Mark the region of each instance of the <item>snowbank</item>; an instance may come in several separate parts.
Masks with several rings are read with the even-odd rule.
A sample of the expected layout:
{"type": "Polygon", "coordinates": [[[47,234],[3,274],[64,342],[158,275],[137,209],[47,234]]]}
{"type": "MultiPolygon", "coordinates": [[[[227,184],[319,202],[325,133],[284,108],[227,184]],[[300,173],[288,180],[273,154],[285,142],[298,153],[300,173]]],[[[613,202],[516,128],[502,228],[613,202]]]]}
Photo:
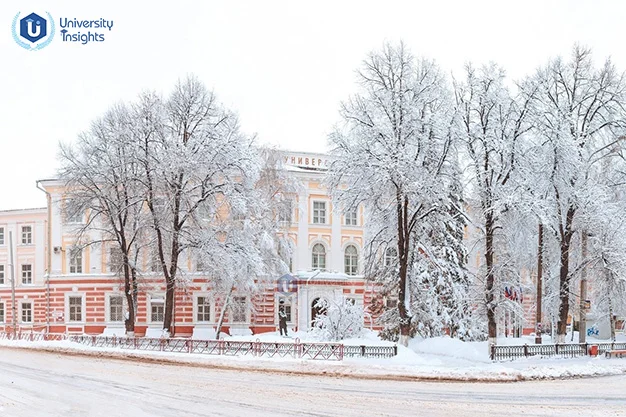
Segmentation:
{"type": "MultiPolygon", "coordinates": [[[[611,359],[586,357],[571,359],[547,359],[531,358],[503,363],[492,363],[487,358],[486,343],[464,342],[446,337],[421,340],[414,340],[408,348],[399,345],[397,357],[385,359],[347,358],[340,362],[284,358],[213,356],[197,354],[124,350],[117,348],[96,348],[66,341],[35,342],[0,340],[0,346],[12,348],[28,348],[63,353],[113,357],[120,359],[138,360],[217,368],[256,370],[266,372],[275,372],[314,375],[347,376],[359,378],[382,379],[468,381],[495,381],[500,382],[613,375],[626,373],[626,359],[611,359]]],[[[286,341],[275,333],[253,337],[264,340],[286,341]]],[[[370,337],[351,341],[356,344],[371,344],[370,337]]]]}

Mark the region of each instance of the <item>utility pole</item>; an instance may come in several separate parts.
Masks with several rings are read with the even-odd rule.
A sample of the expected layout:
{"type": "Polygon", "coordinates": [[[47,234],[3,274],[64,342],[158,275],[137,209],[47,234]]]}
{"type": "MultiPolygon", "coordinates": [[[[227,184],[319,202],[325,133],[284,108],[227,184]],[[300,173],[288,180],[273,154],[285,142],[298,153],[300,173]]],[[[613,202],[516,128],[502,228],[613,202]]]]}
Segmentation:
{"type": "Polygon", "coordinates": [[[535,343],[538,344],[542,344],[542,327],[541,323],[542,317],[542,286],[543,242],[543,224],[539,223],[538,236],[537,274],[536,297],[536,321],[535,334],[536,332],[535,343]]]}
{"type": "MultiPolygon", "coordinates": [[[[581,272],[580,295],[580,300],[579,315],[580,313],[579,322],[579,343],[586,343],[586,310],[587,288],[587,281],[586,266],[583,266],[581,272]]],[[[587,231],[583,230],[581,239],[582,249],[582,261],[583,263],[587,261],[587,231]]],[[[572,333],[573,331],[573,325],[572,327],[572,333]]]]}
{"type": "Polygon", "coordinates": [[[12,231],[9,231],[9,250],[10,262],[11,286],[12,313],[13,331],[14,338],[16,337],[17,327],[17,311],[15,291],[15,274],[14,257],[13,250],[12,231]]]}

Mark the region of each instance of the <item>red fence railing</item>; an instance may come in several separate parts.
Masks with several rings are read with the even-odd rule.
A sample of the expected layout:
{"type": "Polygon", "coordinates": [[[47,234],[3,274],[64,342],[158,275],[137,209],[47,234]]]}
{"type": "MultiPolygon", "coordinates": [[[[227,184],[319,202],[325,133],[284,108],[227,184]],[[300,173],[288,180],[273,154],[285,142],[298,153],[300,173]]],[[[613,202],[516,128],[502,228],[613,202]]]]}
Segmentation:
{"type": "Polygon", "coordinates": [[[257,340],[253,341],[207,340],[151,338],[136,338],[95,336],[83,335],[49,334],[32,332],[12,333],[0,333],[0,339],[34,341],[67,340],[85,345],[96,347],[109,347],[134,350],[205,354],[211,355],[266,357],[286,357],[316,360],[331,360],[342,361],[346,356],[353,357],[392,357],[397,355],[397,346],[345,346],[341,343],[302,342],[297,338],[292,342],[269,342],[257,340]]]}

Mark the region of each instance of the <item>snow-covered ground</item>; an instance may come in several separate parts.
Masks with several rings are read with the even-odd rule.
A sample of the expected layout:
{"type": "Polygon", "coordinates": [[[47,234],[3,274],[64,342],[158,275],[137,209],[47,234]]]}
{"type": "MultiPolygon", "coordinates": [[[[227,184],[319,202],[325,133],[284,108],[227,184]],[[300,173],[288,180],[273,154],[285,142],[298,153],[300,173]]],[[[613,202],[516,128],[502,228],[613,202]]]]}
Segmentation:
{"type": "Polygon", "coordinates": [[[626,415],[626,400],[624,394],[626,375],[594,379],[550,380],[505,384],[489,382],[466,383],[448,382],[395,381],[328,377],[242,370],[211,369],[197,366],[171,366],[139,360],[122,361],[105,358],[63,355],[20,349],[0,348],[0,415],[11,417],[54,416],[116,417],[189,416],[236,416],[240,417],[315,416],[367,417],[374,416],[440,416],[523,417],[534,416],[601,417],[626,415]]]}
{"type": "MultiPolygon", "coordinates": [[[[488,359],[486,342],[464,342],[446,337],[421,340],[412,340],[408,348],[398,345],[398,356],[384,359],[346,358],[342,362],[283,358],[265,358],[218,356],[196,354],[124,350],[117,348],[96,348],[66,341],[50,342],[0,341],[0,346],[33,348],[57,351],[78,352],[99,355],[106,354],[119,357],[136,358],[148,358],[162,361],[188,363],[209,367],[221,367],[233,369],[267,370],[275,372],[310,374],[327,374],[341,376],[354,376],[362,378],[380,378],[479,381],[513,381],[594,376],[621,375],[626,373],[626,359],[607,359],[603,357],[559,358],[528,358],[505,362],[492,362],[488,359]]],[[[362,338],[346,340],[344,344],[365,345],[394,345],[389,342],[379,340],[374,333],[368,332],[362,338]]],[[[292,341],[273,333],[254,336],[233,336],[230,340],[292,341]]],[[[533,337],[519,339],[505,338],[502,343],[514,344],[533,343],[533,337]]],[[[303,341],[310,340],[306,334],[293,334],[303,341]]]]}

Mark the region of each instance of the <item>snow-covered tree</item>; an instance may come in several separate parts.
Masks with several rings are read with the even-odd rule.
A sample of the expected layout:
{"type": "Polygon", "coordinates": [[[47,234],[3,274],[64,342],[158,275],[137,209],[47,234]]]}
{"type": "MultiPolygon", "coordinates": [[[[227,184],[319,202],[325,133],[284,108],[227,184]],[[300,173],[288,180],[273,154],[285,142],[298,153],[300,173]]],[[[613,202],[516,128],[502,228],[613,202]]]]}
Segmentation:
{"type": "Polygon", "coordinates": [[[570,297],[573,292],[572,282],[575,270],[570,264],[575,235],[593,225],[596,213],[592,215],[592,203],[598,199],[596,178],[590,174],[594,167],[612,148],[619,140],[625,124],[624,99],[626,85],[623,77],[608,60],[600,67],[595,66],[589,49],[576,46],[569,61],[559,58],[553,59],[528,80],[527,85],[533,89],[532,111],[536,140],[546,150],[543,154],[550,166],[549,172],[538,186],[547,191],[543,200],[545,227],[550,231],[558,246],[559,315],[558,320],[557,341],[563,343],[565,339],[567,320],[570,309],[570,297]]]}
{"type": "Polygon", "coordinates": [[[143,209],[142,176],[135,154],[137,149],[132,127],[134,122],[132,109],[121,104],[111,108],[104,116],[93,122],[89,130],[80,135],[74,144],[62,144],[60,148],[60,178],[64,181],[66,191],[61,206],[65,219],[79,218],[78,222],[72,223],[77,240],[74,250],[81,250],[87,247],[99,246],[104,256],[109,255],[109,269],[122,276],[127,307],[125,325],[127,334],[133,336],[137,301],[139,271],[138,262],[146,232],[146,217],[143,209]]]}
{"type": "MultiPolygon", "coordinates": [[[[364,254],[367,275],[377,280],[387,292],[398,297],[396,323],[386,323],[399,327],[400,343],[407,345],[413,317],[411,309],[411,260],[421,244],[419,237],[423,227],[438,210],[445,210],[447,197],[444,182],[451,139],[449,133],[451,109],[450,95],[443,75],[436,64],[425,59],[415,59],[403,44],[395,46],[385,45],[382,51],[369,54],[358,74],[361,91],[342,104],[340,114],[343,121],[329,137],[333,159],[329,172],[330,188],[340,207],[349,210],[363,204],[366,215],[366,247],[364,254]],[[389,262],[385,268],[382,260],[387,254],[389,262]]],[[[423,248],[426,254],[431,248],[423,248]]]]}
{"type": "Polygon", "coordinates": [[[140,103],[140,131],[151,131],[152,135],[143,135],[138,156],[143,168],[146,201],[152,218],[155,254],[166,285],[164,321],[164,332],[171,333],[175,289],[184,283],[179,264],[182,254],[193,245],[197,244],[198,229],[195,215],[205,207],[216,207],[226,201],[233,206],[248,181],[253,181],[258,172],[252,139],[241,134],[236,115],[219,104],[215,96],[196,78],[192,76],[178,82],[170,96],[165,100],[154,94],[145,94],[140,103]]]}
{"type": "Polygon", "coordinates": [[[513,202],[511,180],[515,172],[520,154],[520,141],[529,128],[527,117],[528,97],[515,97],[506,86],[504,71],[494,64],[477,69],[467,65],[464,81],[455,84],[455,92],[457,109],[456,134],[465,144],[465,157],[469,164],[467,172],[471,175],[471,188],[475,221],[482,238],[481,246],[484,256],[484,277],[479,277],[484,283],[484,302],[488,325],[488,336],[491,343],[495,343],[497,335],[496,309],[500,300],[501,286],[497,281],[499,269],[508,264],[504,251],[497,253],[496,237],[498,230],[502,228],[503,215],[513,202]]]}
{"type": "Polygon", "coordinates": [[[282,159],[279,152],[268,148],[257,149],[255,165],[260,167],[256,177],[250,176],[239,184],[239,193],[231,195],[229,199],[224,198],[219,214],[201,227],[202,233],[198,235],[198,243],[195,247],[208,270],[212,271],[211,280],[213,291],[222,301],[222,309],[217,325],[217,334],[218,338],[227,311],[231,303],[233,294],[244,294],[249,301],[244,308],[252,308],[251,298],[269,285],[273,284],[275,278],[287,272],[291,251],[285,226],[280,220],[279,212],[292,193],[297,190],[297,186],[282,165],[282,159]]]}
{"type": "Polygon", "coordinates": [[[328,300],[321,298],[314,307],[320,310],[322,313],[317,315],[313,323],[312,333],[320,340],[329,341],[338,341],[354,337],[359,337],[363,330],[363,318],[364,312],[362,306],[357,305],[353,299],[342,297],[336,299],[328,300]]]}

